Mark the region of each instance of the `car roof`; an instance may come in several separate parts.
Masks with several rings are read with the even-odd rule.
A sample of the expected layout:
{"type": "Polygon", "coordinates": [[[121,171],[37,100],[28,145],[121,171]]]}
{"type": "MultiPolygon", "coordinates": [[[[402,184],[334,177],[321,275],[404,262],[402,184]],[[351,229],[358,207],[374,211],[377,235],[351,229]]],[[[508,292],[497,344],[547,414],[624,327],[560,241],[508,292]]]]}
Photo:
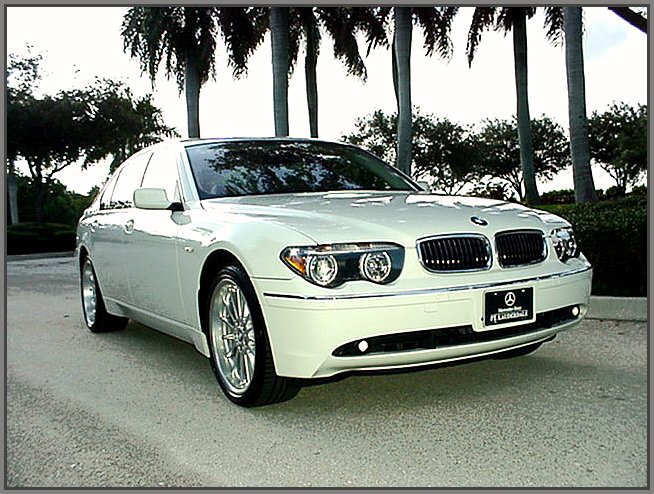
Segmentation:
{"type": "Polygon", "coordinates": [[[279,137],[231,137],[227,138],[202,138],[182,139],[177,141],[185,147],[189,147],[197,145],[224,142],[303,142],[322,143],[343,145],[348,146],[352,146],[349,143],[312,138],[279,137]]]}

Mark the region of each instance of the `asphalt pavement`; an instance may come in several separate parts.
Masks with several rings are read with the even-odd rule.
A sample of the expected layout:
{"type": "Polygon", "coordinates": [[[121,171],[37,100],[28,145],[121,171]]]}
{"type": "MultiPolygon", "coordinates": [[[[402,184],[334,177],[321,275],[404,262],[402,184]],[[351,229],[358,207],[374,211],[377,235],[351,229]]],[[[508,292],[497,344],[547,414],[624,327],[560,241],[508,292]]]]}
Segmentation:
{"type": "Polygon", "coordinates": [[[340,381],[305,388],[290,402],[254,409],[239,409],[222,396],[206,358],[184,343],[133,322],[122,332],[96,335],[86,330],[81,318],[77,276],[71,257],[18,259],[7,262],[6,413],[6,487],[305,487],[644,487],[648,485],[647,348],[649,336],[645,321],[589,319],[529,356],[508,360],[495,360],[401,374],[350,377],[340,381]]]}

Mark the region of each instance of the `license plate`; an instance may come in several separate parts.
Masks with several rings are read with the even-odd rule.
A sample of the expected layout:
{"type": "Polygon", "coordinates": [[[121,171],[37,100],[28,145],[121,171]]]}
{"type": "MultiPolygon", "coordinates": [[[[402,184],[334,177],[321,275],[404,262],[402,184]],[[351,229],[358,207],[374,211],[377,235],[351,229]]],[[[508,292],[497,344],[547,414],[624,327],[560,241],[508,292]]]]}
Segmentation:
{"type": "Polygon", "coordinates": [[[491,326],[533,319],[533,287],[510,290],[492,291],[485,293],[485,311],[484,326],[491,326]]]}

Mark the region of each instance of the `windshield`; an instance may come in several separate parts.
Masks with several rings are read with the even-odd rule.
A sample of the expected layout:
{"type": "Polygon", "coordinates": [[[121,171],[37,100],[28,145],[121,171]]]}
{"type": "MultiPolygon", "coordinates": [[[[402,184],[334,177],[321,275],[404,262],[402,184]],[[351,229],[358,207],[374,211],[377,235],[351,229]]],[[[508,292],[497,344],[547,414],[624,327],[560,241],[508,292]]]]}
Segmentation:
{"type": "Polygon", "coordinates": [[[325,142],[291,141],[247,141],[233,142],[227,141],[194,145],[186,148],[187,153],[200,198],[205,199],[233,196],[349,190],[416,191],[415,187],[396,170],[372,155],[358,148],[325,142]]]}

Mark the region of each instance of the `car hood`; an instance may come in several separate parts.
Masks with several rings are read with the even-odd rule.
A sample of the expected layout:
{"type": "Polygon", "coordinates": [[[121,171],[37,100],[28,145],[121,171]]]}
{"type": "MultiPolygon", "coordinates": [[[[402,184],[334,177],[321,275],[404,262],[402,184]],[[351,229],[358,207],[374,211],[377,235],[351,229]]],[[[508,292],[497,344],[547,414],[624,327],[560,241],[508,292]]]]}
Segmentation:
{"type": "Polygon", "coordinates": [[[424,193],[349,191],[343,192],[284,194],[223,198],[202,201],[207,211],[220,212],[225,220],[229,216],[235,221],[259,221],[272,222],[306,235],[318,243],[388,241],[402,244],[407,247],[415,245],[417,239],[433,235],[453,233],[482,233],[489,236],[498,231],[514,229],[534,228],[546,231],[569,224],[564,220],[547,212],[530,209],[518,204],[494,200],[461,196],[449,196],[424,193]],[[473,216],[486,221],[487,225],[478,225],[472,221],[473,216]]]}

